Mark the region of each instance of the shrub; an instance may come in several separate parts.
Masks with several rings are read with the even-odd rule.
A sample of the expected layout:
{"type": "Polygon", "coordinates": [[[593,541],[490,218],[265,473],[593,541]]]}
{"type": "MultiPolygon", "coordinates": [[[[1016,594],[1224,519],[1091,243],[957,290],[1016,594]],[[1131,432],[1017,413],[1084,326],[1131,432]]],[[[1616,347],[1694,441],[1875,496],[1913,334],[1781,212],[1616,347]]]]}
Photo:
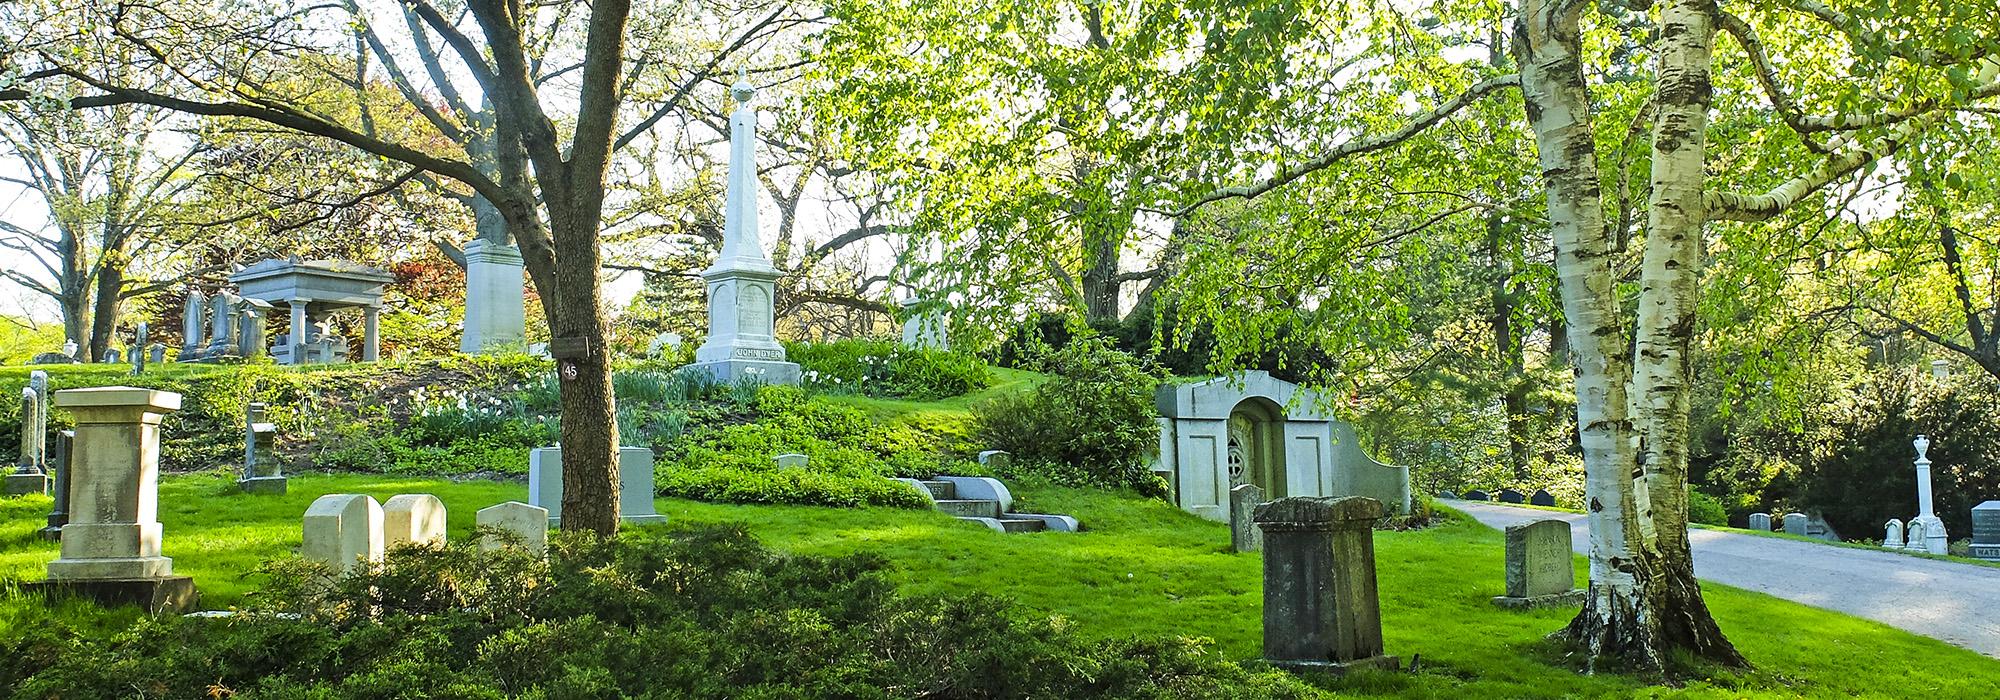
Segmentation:
{"type": "Polygon", "coordinates": [[[1728,513],[1719,499],[1704,493],[1696,491],[1689,494],[1688,513],[1689,522],[1708,525],[1724,526],[1728,525],[1728,513]]]}
{"type": "MultiPolygon", "coordinates": [[[[992,698],[1254,698],[1311,695],[1311,689],[1277,671],[1252,671],[1221,658],[1203,642],[1184,638],[1096,640],[1058,619],[1025,611],[1002,600],[981,595],[901,596],[883,574],[883,560],[867,555],[830,558],[785,556],[765,548],[736,527],[683,530],[644,528],[611,540],[558,535],[546,560],[507,550],[485,554],[470,544],[396,548],[381,563],[336,580],[296,559],[266,567],[270,583],[248,610],[227,618],[169,617],[107,620],[114,631],[44,629],[5,644],[0,682],[21,697],[363,697],[992,698]]],[[[44,626],[70,624],[51,615],[44,626]]]]}
{"type": "Polygon", "coordinates": [[[1159,439],[1153,393],[1160,380],[1146,365],[1099,339],[1079,340],[1044,356],[1034,366],[1053,376],[1032,391],[1000,397],[974,406],[976,436],[986,445],[1012,453],[1017,470],[1063,484],[1134,488],[1151,495],[1166,495],[1166,484],[1144,464],[1159,439]]]}
{"type": "Polygon", "coordinates": [[[817,343],[791,343],[786,345],[787,358],[801,365],[805,386],[816,391],[847,393],[876,397],[933,400],[962,395],[992,386],[994,378],[984,363],[968,352],[904,348],[894,341],[857,339],[817,343]]]}

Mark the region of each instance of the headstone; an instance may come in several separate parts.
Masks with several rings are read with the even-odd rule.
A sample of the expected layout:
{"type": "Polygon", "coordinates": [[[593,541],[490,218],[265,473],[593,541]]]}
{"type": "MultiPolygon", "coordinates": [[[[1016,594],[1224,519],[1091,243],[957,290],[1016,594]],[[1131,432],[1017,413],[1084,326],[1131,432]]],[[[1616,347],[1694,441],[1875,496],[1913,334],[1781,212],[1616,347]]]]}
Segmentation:
{"type": "Polygon", "coordinates": [[[904,316],[900,343],[901,347],[916,349],[949,350],[949,338],[949,329],[943,314],[922,299],[912,298],[902,302],[904,316]]]}
{"type": "Polygon", "coordinates": [[[672,332],[662,332],[654,337],[647,348],[647,357],[652,358],[661,358],[668,357],[676,353],[683,343],[683,339],[680,334],[672,332]]]}
{"type": "Polygon", "coordinates": [[[1447,500],[1455,500],[1459,499],[1459,496],[1450,490],[1442,490],[1437,493],[1437,498],[1447,500]]]}
{"type": "Polygon", "coordinates": [[[401,494],[392,497],[382,506],[383,518],[382,548],[386,551],[404,545],[442,545],[446,540],[446,510],[440,499],[431,494],[401,494]]]}
{"type": "Polygon", "coordinates": [[[1578,605],[1582,603],[1585,591],[1574,588],[1574,571],[1571,524],[1560,519],[1546,519],[1508,526],[1505,531],[1506,543],[1505,595],[1493,597],[1494,604],[1508,608],[1524,608],[1578,605]]]}
{"type": "Polygon", "coordinates": [[[1526,499],[1523,494],[1516,490],[1510,488],[1499,491],[1498,500],[1503,503],[1518,504],[1524,503],[1526,499]]]}
{"type": "Polygon", "coordinates": [[[236,354],[245,358],[263,357],[268,351],[268,342],[267,333],[269,316],[274,307],[271,303],[258,299],[245,298],[239,303],[240,327],[236,350],[236,354]]]}
{"type": "Polygon", "coordinates": [[[14,472],[4,478],[4,495],[11,496],[45,493],[49,487],[49,476],[45,467],[40,445],[42,438],[40,431],[42,403],[34,388],[25,386],[22,390],[21,409],[21,422],[22,426],[20,456],[14,472]]]}
{"type": "Polygon", "coordinates": [[[246,493],[283,494],[287,491],[288,479],[282,472],[282,466],[275,454],[276,425],[267,420],[268,407],[265,403],[253,402],[246,405],[243,466],[238,482],[239,488],[246,493]]]}
{"type": "Polygon", "coordinates": [[[1554,507],[1556,503],[1554,496],[1545,489],[1538,489],[1529,499],[1530,505],[1549,507],[1554,507]]]}
{"type": "Polygon", "coordinates": [[[1320,498],[1288,497],[1257,506],[1253,517],[1264,536],[1264,659],[1281,668],[1326,670],[1338,673],[1357,668],[1396,668],[1397,658],[1384,655],[1373,546],[1373,524],[1387,513],[1381,502],[1367,497],[1320,498]]]}
{"type": "Polygon", "coordinates": [[[1902,520],[1891,518],[1885,524],[1885,535],[1882,546],[1891,549],[1902,549],[1905,545],[1904,526],[1902,520]]]}
{"type": "Polygon", "coordinates": [[[726,193],[723,245],[713,265],[701,273],[708,290],[708,336],[696,352],[692,370],[707,373],[720,383],[731,384],[746,380],[768,384],[799,385],[802,376],[798,365],[785,360],[785,352],[774,336],[774,288],[780,274],[763,250],[757,219],[759,185],[755,160],[757,113],[748,105],[756,90],[741,77],[730,90],[737,106],[729,121],[730,155],[726,193]]]}
{"type": "Polygon", "coordinates": [[[383,549],[384,514],[381,505],[370,496],[354,494],[330,494],[321,496],[310,505],[303,518],[303,542],[300,554],[310,560],[325,564],[336,574],[345,574],[357,567],[380,559],[383,549]]]}
{"type": "Polygon", "coordinates": [[[79,345],[73,340],[66,340],[62,347],[62,354],[71,362],[79,362],[83,359],[77,356],[80,349],[79,345]]]}
{"type": "Polygon", "coordinates": [[[1747,525],[1750,530],[1761,532],[1772,532],[1772,519],[1769,513],[1753,513],[1748,516],[1747,525]]]}
{"type": "Polygon", "coordinates": [[[1231,489],[1231,513],[1230,526],[1232,552],[1240,552],[1262,551],[1262,532],[1256,525],[1253,518],[1255,508],[1265,501],[1262,488],[1252,484],[1242,484],[1231,489]]]}
{"type": "Polygon", "coordinates": [[[1906,540],[1905,549],[1911,551],[1926,551],[1922,544],[1928,536],[1928,523],[1919,518],[1910,520],[1906,525],[1906,540]]]}
{"type": "Polygon", "coordinates": [[[198,358],[205,347],[204,333],[206,325],[207,304],[205,295],[197,289],[190,289],[183,312],[183,334],[184,342],[180,358],[184,361],[198,358]]]}
{"type": "Polygon", "coordinates": [[[796,453],[787,453],[778,455],[774,458],[776,465],[779,469],[802,469],[806,467],[808,463],[808,456],[796,453]]]}
{"type": "Polygon", "coordinates": [[[159,343],[154,343],[148,346],[149,360],[152,364],[163,364],[166,360],[166,345],[159,343]]]}
{"type": "MultiPolygon", "coordinates": [[[[619,451],[620,507],[620,522],[627,524],[648,524],[666,522],[665,516],[658,514],[654,502],[654,455],[648,447],[621,447],[619,451]]],[[[530,453],[529,498],[528,504],[546,509],[551,524],[560,524],[562,504],[562,447],[533,448],[530,453]]]]}
{"type": "Polygon", "coordinates": [[[149,340],[149,325],[143,321],[137,324],[134,337],[134,343],[130,346],[127,359],[131,366],[131,376],[137,376],[144,373],[146,363],[145,349],[149,340]]]}
{"type": "Polygon", "coordinates": [[[460,352],[471,353],[491,352],[517,346],[525,338],[525,309],[524,260],[517,247],[481,238],[468,243],[463,250],[466,274],[465,321],[460,352]]]}
{"type": "Polygon", "coordinates": [[[48,455],[48,463],[54,475],[52,506],[44,527],[37,531],[44,540],[60,541],[62,527],[67,524],[69,496],[68,488],[70,468],[69,456],[74,437],[74,431],[59,431],[52,442],[48,455]]]}
{"type": "Polygon", "coordinates": [[[1943,555],[1949,552],[1949,540],[1944,523],[1934,513],[1933,504],[1932,461],[1928,459],[1927,452],[1931,442],[1926,435],[1919,434],[1912,443],[1918,455],[1914,463],[1916,475],[1919,515],[1912,519],[1906,548],[1925,551],[1934,554],[1943,555]],[[1924,538],[1916,537],[1915,523],[1923,523],[1924,538]]]}
{"type": "Polygon", "coordinates": [[[122,360],[122,355],[119,348],[108,348],[103,355],[102,362],[106,364],[119,364],[122,360]]]}
{"type": "Polygon", "coordinates": [[[33,586],[50,593],[65,592],[104,601],[136,603],[149,610],[185,610],[196,602],[192,578],[174,575],[171,559],[161,555],[162,528],[157,519],[157,489],[160,425],[164,415],[180,409],[180,394],[133,387],[112,386],[57,391],[53,404],[69,411],[76,425],[67,486],[69,519],[61,531],[61,555],[48,565],[49,579],[33,586]]]}
{"type": "Polygon", "coordinates": [[[205,359],[220,358],[237,354],[239,337],[238,330],[240,318],[237,308],[241,298],[228,292],[219,292],[209,299],[209,316],[211,324],[207,344],[200,355],[205,359]]]}
{"type": "Polygon", "coordinates": [[[1841,541],[1831,526],[1823,517],[1817,514],[1807,514],[1806,532],[1808,536],[1828,541],[1841,541]]]}
{"type": "Polygon", "coordinates": [[[1972,534],[1970,556],[1991,561],[2000,561],[2000,501],[1985,501],[1972,508],[1972,534]]]}
{"type": "Polygon", "coordinates": [[[485,531],[480,540],[482,549],[491,551],[509,546],[518,546],[535,555],[545,555],[547,546],[547,533],[550,517],[547,509],[515,501],[510,501],[479,510],[475,513],[476,526],[485,531]]]}
{"type": "Polygon", "coordinates": [[[977,462],[991,471],[997,472],[1006,469],[1011,466],[1011,453],[1004,450],[985,450],[978,453],[977,462]]]}
{"type": "Polygon", "coordinates": [[[1464,495],[1464,500],[1485,502],[1491,501],[1491,496],[1486,492],[1476,489],[1468,492],[1464,495]]]}
{"type": "Polygon", "coordinates": [[[1783,516],[1783,528],[1785,533],[1802,536],[1807,535],[1808,517],[1802,513],[1788,513],[1783,516]]]}

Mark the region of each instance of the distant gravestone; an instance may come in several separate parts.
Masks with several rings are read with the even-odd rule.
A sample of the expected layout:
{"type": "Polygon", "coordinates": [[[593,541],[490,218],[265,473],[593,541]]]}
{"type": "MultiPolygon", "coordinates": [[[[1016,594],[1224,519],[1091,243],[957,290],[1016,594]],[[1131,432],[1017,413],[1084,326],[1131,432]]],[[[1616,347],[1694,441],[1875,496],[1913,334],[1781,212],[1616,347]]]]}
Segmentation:
{"type": "Polygon", "coordinates": [[[1747,527],[1751,530],[1761,532],[1768,532],[1772,531],[1772,519],[1770,514],[1760,512],[1749,514],[1747,521],[1747,527]]]}
{"type": "Polygon", "coordinates": [[[1232,552],[1262,551],[1261,531],[1256,525],[1253,519],[1253,513],[1256,507],[1264,502],[1264,491],[1254,484],[1242,484],[1231,489],[1231,500],[1230,523],[1232,552]]]}
{"type": "Polygon", "coordinates": [[[282,472],[282,466],[275,451],[276,424],[268,421],[268,406],[260,402],[246,403],[244,443],[244,459],[238,485],[243,492],[261,494],[286,494],[288,479],[282,472]]]}
{"type": "Polygon", "coordinates": [[[1553,495],[1543,488],[1535,492],[1530,498],[1529,503],[1536,506],[1553,507],[1557,504],[1553,495]]]}
{"type": "Polygon", "coordinates": [[[1474,501],[1479,501],[1483,502],[1491,500],[1491,496],[1486,492],[1476,489],[1466,493],[1463,500],[1474,501]]]}
{"type": "Polygon", "coordinates": [[[1318,498],[1290,497],[1259,505],[1253,516],[1264,537],[1263,569],[1264,573],[1263,649],[1265,661],[1281,668],[1342,672],[1358,668],[1396,668],[1397,658],[1384,655],[1373,545],[1373,524],[1387,512],[1381,502],[1367,497],[1318,498]]]}
{"type": "Polygon", "coordinates": [[[1459,499],[1459,496],[1450,490],[1442,490],[1437,493],[1437,498],[1448,500],[1455,500],[1459,499]]]}
{"type": "Polygon", "coordinates": [[[2000,561],[2000,501],[1986,501],[1972,508],[1972,535],[1970,556],[1981,559],[2000,561]]]}
{"type": "Polygon", "coordinates": [[[1526,499],[1523,494],[1516,490],[1510,488],[1499,491],[1498,500],[1503,503],[1518,504],[1524,503],[1526,499]]]}
{"type": "Polygon", "coordinates": [[[1904,525],[1901,520],[1892,518],[1885,522],[1885,536],[1881,546],[1891,549],[1903,549],[1905,544],[1904,531],[1904,525]]]}
{"type": "Polygon", "coordinates": [[[1507,526],[1505,531],[1506,541],[1505,595],[1494,597],[1493,604],[1509,608],[1528,608],[1573,605],[1581,605],[1585,591],[1574,588],[1574,572],[1571,525],[1560,519],[1545,519],[1532,522],[1507,526]]]}
{"type": "Polygon", "coordinates": [[[401,494],[390,498],[383,506],[383,526],[382,545],[385,551],[399,546],[433,544],[442,545],[446,539],[446,510],[440,499],[431,494],[401,494]]]}
{"type": "Polygon", "coordinates": [[[166,359],[166,345],[159,343],[154,343],[148,346],[149,361],[156,365],[165,363],[166,359]]]}
{"type": "Polygon", "coordinates": [[[325,564],[337,574],[343,574],[366,562],[380,560],[382,549],[383,514],[381,506],[370,496],[354,494],[330,494],[321,496],[310,505],[303,518],[303,542],[300,554],[310,560],[325,564]]]}
{"type": "Polygon", "coordinates": [[[986,450],[978,453],[977,458],[978,463],[990,470],[1005,470],[1011,463],[1011,453],[1004,450],[986,450]]]}
{"type": "Polygon", "coordinates": [[[1914,518],[1906,524],[1906,544],[1905,548],[1911,551],[1921,552],[1928,551],[1924,544],[1929,535],[1927,523],[1920,518],[1914,518]]]}
{"type": "Polygon", "coordinates": [[[509,501],[477,511],[475,515],[476,526],[485,531],[480,540],[481,549],[490,551],[515,546],[537,556],[546,555],[549,517],[547,509],[515,501],[509,501]]]}
{"type": "Polygon", "coordinates": [[[1783,516],[1783,527],[1785,532],[1789,534],[1804,536],[1808,534],[1807,531],[1808,517],[1802,513],[1789,513],[1783,516]]]}
{"type": "Polygon", "coordinates": [[[806,455],[795,453],[779,454],[775,458],[776,466],[781,469],[801,469],[806,467],[808,463],[808,459],[806,455]]]}
{"type": "MultiPolygon", "coordinates": [[[[648,524],[666,522],[666,517],[658,514],[654,502],[655,492],[654,455],[649,447],[621,447],[619,451],[620,521],[626,524],[648,524]]],[[[562,447],[533,448],[530,453],[529,504],[546,509],[551,524],[560,524],[562,496],[562,447]]]]}

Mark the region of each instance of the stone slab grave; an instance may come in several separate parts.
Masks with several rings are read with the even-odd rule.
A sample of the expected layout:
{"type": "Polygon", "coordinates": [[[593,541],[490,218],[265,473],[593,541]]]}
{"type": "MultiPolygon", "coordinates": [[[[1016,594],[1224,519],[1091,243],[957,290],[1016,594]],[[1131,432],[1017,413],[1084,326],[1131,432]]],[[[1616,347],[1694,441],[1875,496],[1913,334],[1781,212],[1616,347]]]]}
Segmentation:
{"type": "Polygon", "coordinates": [[[1788,513],[1783,516],[1783,531],[1789,534],[1807,536],[1808,517],[1802,513],[1788,513]]]}
{"type": "Polygon", "coordinates": [[[1373,543],[1373,524],[1388,513],[1380,502],[1366,497],[1323,498],[1287,497],[1257,506],[1253,516],[1264,537],[1263,655],[1266,662],[1284,669],[1341,672],[1365,668],[1396,669],[1397,657],[1384,655],[1373,543]]]}
{"type": "Polygon", "coordinates": [[[355,494],[327,494],[316,499],[305,512],[303,519],[303,543],[300,551],[303,558],[326,565],[335,575],[343,575],[369,562],[379,561],[383,552],[384,510],[371,496],[355,494]]]}
{"type": "Polygon", "coordinates": [[[1556,501],[1553,495],[1545,489],[1539,489],[1529,497],[1529,504],[1537,506],[1552,507],[1556,506],[1556,501]]]}
{"type": "Polygon", "coordinates": [[[76,426],[67,485],[69,520],[61,529],[59,557],[48,564],[48,580],[23,584],[25,589],[49,595],[72,594],[108,603],[135,603],[150,611],[182,612],[194,606],[198,595],[191,577],[174,575],[171,559],[160,554],[164,531],[158,521],[157,485],[161,421],[166,415],[181,408],[180,394],[141,388],[114,386],[55,391],[54,406],[69,410],[76,426]]]}
{"type": "Polygon", "coordinates": [[[1463,496],[1464,500],[1473,501],[1486,502],[1491,501],[1491,496],[1485,491],[1476,489],[1468,492],[1463,496]]]}
{"type": "MultiPolygon", "coordinates": [[[[650,524],[666,522],[666,517],[657,513],[654,501],[654,455],[648,447],[620,447],[619,452],[620,504],[621,524],[650,524]]],[[[562,503],[562,448],[557,446],[530,450],[529,504],[546,509],[551,526],[560,523],[562,503]]]]}
{"type": "Polygon", "coordinates": [[[1990,561],[2000,561],[2000,501],[1988,500],[1971,508],[1972,524],[1972,532],[1969,556],[1990,561]]]}
{"type": "Polygon", "coordinates": [[[1892,518],[1884,523],[1885,534],[1882,546],[1889,549],[1901,549],[1905,547],[1904,524],[1900,519],[1892,518]]]}
{"type": "Polygon", "coordinates": [[[1760,532],[1772,532],[1772,518],[1769,513],[1751,513],[1747,520],[1747,529],[1760,532]]]}
{"type": "Polygon", "coordinates": [[[245,417],[244,460],[237,486],[245,493],[282,495],[286,493],[288,480],[282,472],[282,467],[275,453],[276,425],[267,419],[268,409],[267,404],[253,402],[246,405],[245,417]]]}
{"type": "Polygon", "coordinates": [[[546,555],[550,517],[547,509],[516,501],[509,501],[477,511],[475,515],[476,526],[482,531],[480,545],[483,550],[491,551],[509,547],[519,547],[536,556],[546,555]]]}
{"type": "Polygon", "coordinates": [[[1523,504],[1526,500],[1525,495],[1514,489],[1508,488],[1500,491],[1497,496],[1498,502],[1513,504],[1523,504]]]}
{"type": "Polygon", "coordinates": [[[1460,497],[1455,493],[1449,490],[1441,490],[1436,495],[1437,498],[1447,500],[1458,500],[1460,497]]]}
{"type": "Polygon", "coordinates": [[[1506,546],[1505,595],[1494,597],[1491,602],[1502,607],[1517,609],[1581,605],[1586,591],[1574,587],[1574,566],[1572,546],[1572,529],[1568,522],[1556,519],[1547,519],[1508,526],[1505,531],[1506,546]]]}
{"type": "Polygon", "coordinates": [[[382,546],[385,552],[400,546],[425,545],[441,545],[446,542],[447,512],[441,500],[430,494],[401,494],[392,497],[382,505],[382,546]]]}
{"type": "Polygon", "coordinates": [[[1232,551],[1240,553],[1262,550],[1262,532],[1255,524],[1253,517],[1255,508],[1265,502],[1262,489],[1252,484],[1242,484],[1231,489],[1231,509],[1230,526],[1232,551]]]}
{"type": "Polygon", "coordinates": [[[897,478],[892,480],[910,485],[932,502],[935,509],[958,519],[981,524],[994,531],[1005,533],[1038,532],[1044,531],[1075,532],[1081,528],[1075,517],[1064,515],[1012,512],[1013,498],[1004,483],[990,477],[938,476],[927,480],[897,478]]]}

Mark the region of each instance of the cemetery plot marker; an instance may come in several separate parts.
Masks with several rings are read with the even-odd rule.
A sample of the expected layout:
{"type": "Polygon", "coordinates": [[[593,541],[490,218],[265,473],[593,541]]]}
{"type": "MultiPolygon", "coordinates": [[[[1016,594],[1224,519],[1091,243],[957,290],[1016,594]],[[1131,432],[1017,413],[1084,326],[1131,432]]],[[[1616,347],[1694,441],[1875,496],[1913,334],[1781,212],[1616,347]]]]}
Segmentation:
{"type": "Polygon", "coordinates": [[[1323,670],[1338,673],[1361,668],[1395,669],[1397,658],[1384,655],[1372,538],[1374,522],[1387,514],[1382,502],[1366,497],[1323,498],[1290,497],[1257,506],[1253,516],[1264,537],[1264,658],[1273,665],[1294,670],[1323,670]]]}
{"type": "Polygon", "coordinates": [[[1506,594],[1492,599],[1494,604],[1508,608],[1526,608],[1582,605],[1585,591],[1574,588],[1574,563],[1572,553],[1572,531],[1569,522],[1555,519],[1546,519],[1528,523],[1511,525],[1506,528],[1506,594]]]}

